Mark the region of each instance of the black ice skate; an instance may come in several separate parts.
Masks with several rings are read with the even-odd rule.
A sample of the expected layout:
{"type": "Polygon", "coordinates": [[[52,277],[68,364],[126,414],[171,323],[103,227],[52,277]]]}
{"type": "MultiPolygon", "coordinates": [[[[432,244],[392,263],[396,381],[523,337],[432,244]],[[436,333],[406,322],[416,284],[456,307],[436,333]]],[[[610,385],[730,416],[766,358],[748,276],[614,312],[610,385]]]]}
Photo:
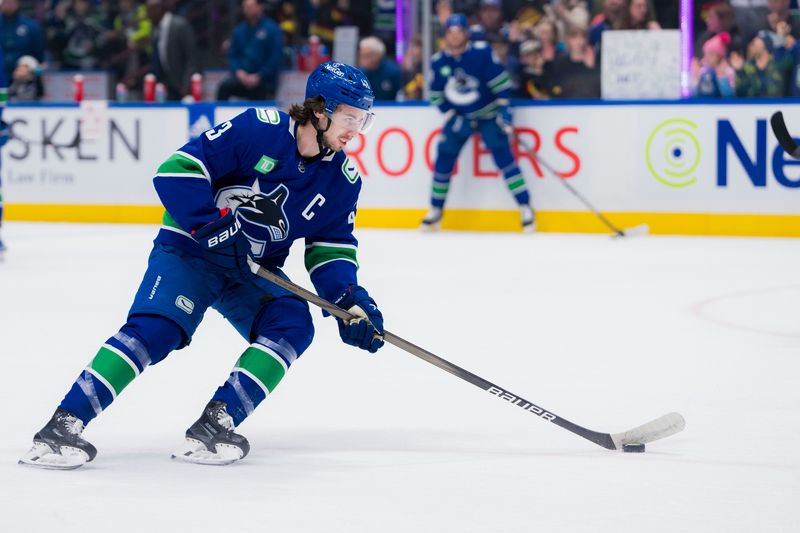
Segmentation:
{"type": "Polygon", "coordinates": [[[18,462],[22,464],[51,469],[75,469],[94,459],[97,452],[96,448],[81,437],[84,426],[82,421],[74,415],[61,409],[57,409],[48,423],[33,437],[33,446],[18,462]]]}
{"type": "Polygon", "coordinates": [[[221,401],[211,401],[205,408],[201,417],[187,430],[185,443],[171,455],[173,459],[197,464],[216,465],[227,465],[245,457],[248,453],[250,448],[246,438],[234,432],[233,420],[227,412],[227,405],[221,401]]]}
{"type": "Polygon", "coordinates": [[[441,221],[443,214],[443,209],[436,207],[431,207],[430,209],[422,221],[420,230],[427,232],[432,232],[440,230],[441,221]]]}

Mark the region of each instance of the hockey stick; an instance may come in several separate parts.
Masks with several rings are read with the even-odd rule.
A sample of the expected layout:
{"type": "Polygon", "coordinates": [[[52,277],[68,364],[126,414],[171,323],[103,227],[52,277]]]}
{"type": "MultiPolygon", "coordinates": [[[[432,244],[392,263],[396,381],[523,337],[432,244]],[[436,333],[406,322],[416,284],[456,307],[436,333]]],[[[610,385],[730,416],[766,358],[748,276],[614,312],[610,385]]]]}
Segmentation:
{"type": "MultiPolygon", "coordinates": [[[[623,432],[611,434],[598,432],[585,428],[556,415],[550,411],[536,405],[462,368],[439,357],[388,331],[384,331],[383,340],[413,355],[472,384],[493,395],[538,416],[609,450],[621,450],[625,444],[632,443],[644,444],[670,436],[684,429],[685,421],[679,413],[669,413],[640,426],[623,432]]],[[[254,274],[275,284],[295,295],[321,308],[340,319],[349,320],[357,317],[309,291],[251,261],[250,266],[254,274]]]]}
{"type": "Polygon", "coordinates": [[[571,193],[579,200],[602,222],[614,233],[614,237],[619,237],[645,235],[649,232],[649,228],[646,223],[623,230],[619,228],[612,223],[571,185],[569,182],[560,175],[546,162],[541,157],[535,150],[517,135],[514,135],[516,142],[525,149],[527,154],[531,155],[534,159],[560,182],[571,193]]]}
{"type": "Polygon", "coordinates": [[[796,159],[800,159],[800,147],[790,134],[786,126],[782,112],[778,111],[771,116],[770,120],[773,132],[779,143],[786,153],[796,159]]]}

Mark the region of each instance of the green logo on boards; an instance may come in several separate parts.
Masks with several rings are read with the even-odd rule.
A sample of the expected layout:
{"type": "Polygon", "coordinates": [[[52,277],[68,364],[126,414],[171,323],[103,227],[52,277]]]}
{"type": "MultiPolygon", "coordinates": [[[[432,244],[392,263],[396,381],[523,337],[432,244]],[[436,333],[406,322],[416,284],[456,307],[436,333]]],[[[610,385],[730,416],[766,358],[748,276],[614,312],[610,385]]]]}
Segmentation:
{"type": "Polygon", "coordinates": [[[259,161],[255,166],[254,169],[262,174],[266,174],[272,171],[278,165],[278,161],[267,156],[263,155],[259,161]]]}
{"type": "Polygon", "coordinates": [[[686,119],[674,118],[660,123],[650,134],[647,140],[645,148],[645,159],[648,169],[653,177],[662,184],[674,188],[681,188],[689,186],[697,182],[697,178],[694,173],[700,162],[701,154],[700,145],[695,133],[697,129],[696,124],[686,119]]]}
{"type": "Polygon", "coordinates": [[[350,162],[349,158],[346,158],[342,166],[342,170],[347,179],[352,183],[354,183],[358,180],[360,176],[358,170],[356,166],[350,162]]]}

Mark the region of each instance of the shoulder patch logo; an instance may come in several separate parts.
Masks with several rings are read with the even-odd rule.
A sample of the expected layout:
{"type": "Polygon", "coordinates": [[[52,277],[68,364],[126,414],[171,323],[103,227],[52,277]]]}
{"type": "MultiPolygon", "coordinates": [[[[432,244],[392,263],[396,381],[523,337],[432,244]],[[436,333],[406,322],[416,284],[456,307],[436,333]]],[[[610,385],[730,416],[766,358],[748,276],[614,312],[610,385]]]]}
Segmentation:
{"type": "Polygon", "coordinates": [[[182,295],[179,295],[176,299],[175,304],[178,308],[182,310],[188,314],[192,314],[194,307],[194,302],[182,295]]]}
{"type": "Polygon", "coordinates": [[[354,184],[361,177],[355,164],[352,163],[349,158],[345,158],[343,163],[342,168],[343,173],[348,180],[350,182],[354,184]]]}
{"type": "Polygon", "coordinates": [[[275,109],[271,108],[256,108],[257,118],[262,122],[275,125],[280,123],[280,116],[279,112],[275,109]]]}
{"type": "Polygon", "coordinates": [[[452,74],[452,70],[450,66],[448,65],[443,65],[440,70],[440,74],[444,77],[448,77],[452,74]]]}
{"type": "Polygon", "coordinates": [[[266,155],[262,155],[261,159],[258,162],[253,169],[263,174],[266,174],[274,170],[278,163],[278,160],[271,158],[266,155]]]}

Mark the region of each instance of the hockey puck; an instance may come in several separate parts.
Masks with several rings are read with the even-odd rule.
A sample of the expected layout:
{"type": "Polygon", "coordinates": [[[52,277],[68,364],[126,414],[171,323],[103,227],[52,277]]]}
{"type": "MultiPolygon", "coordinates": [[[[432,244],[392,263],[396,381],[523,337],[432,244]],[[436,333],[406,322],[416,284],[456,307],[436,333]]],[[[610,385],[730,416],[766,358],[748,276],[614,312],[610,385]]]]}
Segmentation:
{"type": "Polygon", "coordinates": [[[624,444],[622,448],[623,452],[632,453],[641,453],[645,452],[645,444],[635,443],[627,443],[629,444],[624,444]]]}

